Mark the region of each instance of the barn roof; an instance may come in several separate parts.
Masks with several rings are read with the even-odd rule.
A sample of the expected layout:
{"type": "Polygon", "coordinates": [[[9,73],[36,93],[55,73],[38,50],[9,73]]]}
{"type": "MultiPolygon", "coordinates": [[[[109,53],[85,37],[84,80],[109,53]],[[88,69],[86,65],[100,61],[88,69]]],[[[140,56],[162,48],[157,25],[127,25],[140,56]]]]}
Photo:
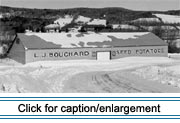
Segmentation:
{"type": "Polygon", "coordinates": [[[116,47],[135,46],[158,46],[163,45],[163,46],[167,45],[165,42],[153,34],[148,32],[134,32],[126,33],[128,32],[104,33],[99,33],[89,32],[87,33],[27,33],[23,34],[19,32],[18,37],[23,44],[25,48],[32,49],[42,49],[55,48],[53,49],[62,48],[71,48],[100,47],[116,47]]]}

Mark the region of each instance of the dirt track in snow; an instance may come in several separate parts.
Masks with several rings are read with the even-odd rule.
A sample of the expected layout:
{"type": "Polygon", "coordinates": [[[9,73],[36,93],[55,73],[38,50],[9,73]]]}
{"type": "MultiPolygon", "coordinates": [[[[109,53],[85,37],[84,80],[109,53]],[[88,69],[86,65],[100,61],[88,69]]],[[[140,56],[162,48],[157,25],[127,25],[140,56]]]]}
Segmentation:
{"type": "Polygon", "coordinates": [[[180,92],[180,90],[179,88],[164,84],[158,83],[159,82],[149,81],[144,79],[137,76],[133,74],[131,74],[131,70],[127,70],[125,71],[121,71],[101,72],[95,72],[81,73],[74,76],[70,79],[68,81],[64,82],[63,92],[72,93],[70,92],[81,93],[93,93],[91,92],[98,93],[175,93],[180,92]]]}

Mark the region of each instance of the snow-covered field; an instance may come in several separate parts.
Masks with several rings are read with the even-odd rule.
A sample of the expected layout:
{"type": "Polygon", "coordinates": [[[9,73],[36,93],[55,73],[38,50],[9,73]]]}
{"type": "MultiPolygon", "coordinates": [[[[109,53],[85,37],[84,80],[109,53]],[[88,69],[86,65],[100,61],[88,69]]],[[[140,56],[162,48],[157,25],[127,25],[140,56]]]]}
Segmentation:
{"type": "Polygon", "coordinates": [[[102,25],[106,26],[106,20],[104,19],[94,19],[87,17],[85,17],[80,15],[76,18],[78,19],[73,20],[75,21],[73,22],[86,24],[91,25],[102,25]]]}
{"type": "Polygon", "coordinates": [[[70,15],[65,15],[64,17],[60,17],[56,20],[54,21],[54,25],[53,24],[49,25],[46,25],[51,27],[54,26],[58,25],[59,26],[60,24],[60,27],[64,27],[64,26],[69,24],[73,22],[78,23],[86,24],[91,25],[102,25],[106,26],[106,20],[104,19],[94,19],[87,17],[86,17],[79,15],[76,19],[74,16],[70,15]]]}
{"type": "Polygon", "coordinates": [[[174,59],[162,57],[130,57],[116,60],[106,61],[85,60],[67,61],[53,61],[39,62],[29,63],[25,65],[19,64],[11,60],[1,60],[0,67],[0,92],[15,93],[29,93],[33,92],[37,93],[41,92],[43,93],[50,92],[48,93],[79,92],[96,92],[94,93],[102,92],[106,93],[111,92],[118,92],[116,93],[125,92],[130,92],[134,93],[139,92],[180,92],[180,59],[174,59]]]}
{"type": "Polygon", "coordinates": [[[85,24],[89,22],[90,22],[91,18],[82,16],[81,15],[79,16],[78,17],[75,21],[77,23],[81,23],[85,24]]]}
{"type": "MultiPolygon", "coordinates": [[[[147,30],[150,31],[154,30],[155,29],[160,27],[158,26],[141,26],[142,28],[147,30]]],[[[166,30],[175,30],[177,29],[173,26],[161,26],[160,25],[161,29],[166,30]]]]}
{"type": "Polygon", "coordinates": [[[160,18],[161,18],[164,23],[180,23],[180,16],[171,15],[161,14],[153,14],[156,16],[160,18]]]}
{"type": "Polygon", "coordinates": [[[158,65],[150,66],[139,68],[133,71],[132,73],[148,80],[156,81],[160,83],[165,84],[174,85],[172,86],[180,88],[180,67],[179,63],[178,65],[174,64],[176,65],[166,65],[168,66],[162,65],[158,65]]]}
{"type": "Polygon", "coordinates": [[[162,22],[158,19],[160,18],[138,18],[138,19],[131,21],[134,22],[162,22]]]}
{"type": "Polygon", "coordinates": [[[55,24],[50,24],[45,27],[46,28],[57,28],[61,26],[57,24],[57,23],[55,24]]]}
{"type": "Polygon", "coordinates": [[[120,27],[122,29],[128,29],[137,30],[138,28],[138,27],[131,25],[125,24],[121,24],[120,27]]]}
{"type": "Polygon", "coordinates": [[[132,25],[124,24],[114,24],[112,25],[113,29],[126,29],[137,30],[139,28],[137,27],[132,25]]]}
{"type": "Polygon", "coordinates": [[[73,20],[73,16],[67,15],[63,16],[65,17],[60,17],[60,18],[54,21],[54,23],[55,23],[61,26],[62,27],[63,27],[68,24],[70,24],[73,20]]]}
{"type": "Polygon", "coordinates": [[[91,25],[102,25],[106,26],[106,20],[104,19],[94,19],[86,24],[91,25]]]}

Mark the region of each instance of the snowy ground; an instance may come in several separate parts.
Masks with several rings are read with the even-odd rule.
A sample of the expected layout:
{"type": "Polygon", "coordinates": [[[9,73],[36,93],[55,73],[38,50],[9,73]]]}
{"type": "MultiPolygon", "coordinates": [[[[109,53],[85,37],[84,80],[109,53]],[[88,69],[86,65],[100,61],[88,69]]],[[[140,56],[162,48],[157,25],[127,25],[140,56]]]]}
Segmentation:
{"type": "Polygon", "coordinates": [[[70,24],[73,20],[73,16],[67,15],[63,16],[65,17],[60,17],[60,18],[54,21],[54,23],[58,24],[62,27],[63,27],[68,24],[70,24]]]}
{"type": "Polygon", "coordinates": [[[155,22],[159,23],[160,22],[159,18],[138,18],[138,19],[131,21],[134,22],[155,22]]]}
{"type": "Polygon", "coordinates": [[[106,26],[106,20],[104,19],[94,19],[86,24],[91,25],[102,25],[106,26]]]}
{"type": "MultiPolygon", "coordinates": [[[[105,25],[106,27],[106,20],[104,19],[92,19],[88,17],[85,17],[80,15],[75,19],[74,20],[74,16],[68,15],[63,16],[65,17],[61,17],[54,21],[54,23],[60,25],[60,27],[64,27],[64,26],[73,22],[73,19],[75,23],[81,23],[91,25],[105,25]]],[[[50,26],[52,25],[47,25],[50,26]]]]}
{"type": "Polygon", "coordinates": [[[137,30],[139,28],[137,27],[132,25],[126,24],[112,24],[112,28],[115,29],[128,29],[137,30]]]}
{"type": "Polygon", "coordinates": [[[106,26],[106,20],[104,19],[93,19],[88,17],[80,16],[82,15],[78,16],[77,20],[76,18],[75,21],[77,23],[81,23],[91,25],[102,25],[106,26]]]}
{"type": "Polygon", "coordinates": [[[110,93],[137,93],[141,92],[145,93],[147,92],[151,93],[170,92],[180,92],[180,59],[169,58],[161,57],[131,57],[127,58],[123,58],[118,60],[104,61],[85,60],[73,61],[55,61],[39,62],[31,63],[24,65],[15,62],[11,60],[1,60],[0,67],[0,93],[6,92],[19,93],[32,93],[30,92],[39,93],[39,92],[46,93],[54,93],[73,92],[80,93],[92,92],[97,93],[101,92],[106,93],[112,92],[110,93]]]}
{"type": "Polygon", "coordinates": [[[161,14],[154,14],[155,16],[161,18],[164,23],[180,23],[180,16],[171,15],[161,14]]]}
{"type": "MultiPolygon", "coordinates": [[[[142,28],[148,30],[149,31],[153,31],[154,29],[158,29],[160,27],[158,26],[141,26],[142,28]]],[[[173,31],[177,29],[173,26],[161,26],[161,29],[166,30],[172,30],[173,31]]]]}
{"type": "Polygon", "coordinates": [[[77,23],[81,23],[85,24],[89,22],[90,22],[91,18],[87,17],[86,17],[79,15],[77,19],[74,21],[77,23]]]}

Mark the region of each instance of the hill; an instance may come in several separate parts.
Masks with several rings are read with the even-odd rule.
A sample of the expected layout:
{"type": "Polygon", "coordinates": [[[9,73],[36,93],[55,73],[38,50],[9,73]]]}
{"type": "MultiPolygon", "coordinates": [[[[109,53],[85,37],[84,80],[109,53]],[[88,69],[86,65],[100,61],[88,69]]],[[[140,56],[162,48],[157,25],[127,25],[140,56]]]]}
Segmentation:
{"type": "Polygon", "coordinates": [[[103,18],[105,14],[106,16],[108,21],[111,21],[116,23],[120,21],[121,20],[130,20],[135,19],[139,17],[149,17],[153,16],[148,12],[140,11],[135,11],[122,8],[82,8],[64,9],[35,9],[21,8],[17,8],[1,6],[0,9],[1,13],[7,13],[11,15],[12,16],[16,16],[32,18],[36,18],[51,19],[56,19],[60,16],[69,15],[81,15],[86,17],[95,18],[103,18]]]}
{"type": "Polygon", "coordinates": [[[156,11],[136,11],[123,8],[111,7],[113,8],[82,8],[62,9],[37,9],[21,8],[17,8],[4,6],[0,6],[0,13],[1,17],[0,19],[1,23],[5,22],[7,27],[8,26],[15,27],[19,27],[21,24],[21,27],[27,28],[29,26],[38,27],[40,28],[47,24],[51,23],[60,17],[62,17],[66,15],[70,15],[74,17],[76,17],[79,15],[86,17],[92,18],[92,19],[96,18],[105,19],[108,23],[113,24],[125,23],[139,18],[152,18],[156,16],[151,13],[171,14],[172,15],[180,15],[180,10],[172,10],[164,12],[156,11]]]}
{"type": "MultiPolygon", "coordinates": [[[[162,38],[162,33],[166,32],[166,30],[162,29],[161,30],[162,26],[168,26],[166,27],[172,26],[177,29],[175,31],[173,30],[173,36],[176,32],[179,36],[179,29],[180,25],[178,15],[180,15],[180,10],[158,11],[136,11],[118,7],[104,8],[83,8],[61,9],[39,9],[19,8],[3,6],[0,6],[0,42],[6,42],[9,46],[9,40],[12,40],[14,36],[8,36],[17,33],[24,33],[26,29],[31,30],[35,32],[45,32],[45,26],[52,24],[56,22],[61,25],[61,29],[64,30],[69,27],[76,27],[78,22],[82,22],[83,24],[88,23],[92,24],[96,23],[103,23],[103,25],[122,24],[126,25],[120,25],[121,30],[115,30],[118,31],[135,31],[133,30],[128,28],[132,27],[138,29],[137,31],[149,31],[151,27],[154,29],[150,31],[162,38]],[[166,15],[168,13],[168,21],[166,15]],[[121,27],[127,27],[124,29],[121,27]],[[8,42],[3,40],[7,40],[8,38],[8,42]],[[158,20],[157,22],[153,20],[158,20]],[[132,20],[138,20],[137,21],[132,20]]],[[[164,37],[170,38],[169,35],[164,37]]],[[[172,30],[168,31],[172,32],[172,30]]],[[[53,26],[55,25],[50,25],[53,26]]]]}

